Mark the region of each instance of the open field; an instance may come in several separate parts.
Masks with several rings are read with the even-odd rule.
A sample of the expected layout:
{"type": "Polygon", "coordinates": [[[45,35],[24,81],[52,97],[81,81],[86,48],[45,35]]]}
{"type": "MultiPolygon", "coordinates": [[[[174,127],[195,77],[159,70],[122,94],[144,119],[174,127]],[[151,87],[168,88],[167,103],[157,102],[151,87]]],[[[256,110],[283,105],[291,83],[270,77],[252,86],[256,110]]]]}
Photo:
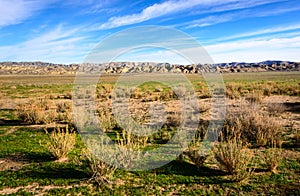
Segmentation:
{"type": "MultiPolygon", "coordinates": [[[[205,157],[197,154],[205,137],[207,127],[210,120],[211,96],[204,79],[201,75],[191,74],[186,76],[194,87],[199,107],[198,113],[193,114],[199,121],[195,139],[177,159],[162,167],[147,171],[126,171],[114,168],[86,154],[85,145],[76,130],[72,113],[72,105],[74,82],[74,75],[60,76],[0,75],[0,194],[29,195],[67,195],[94,195],[100,193],[106,195],[236,195],[300,195],[300,72],[260,72],[258,73],[230,73],[222,74],[226,88],[226,117],[218,141],[205,157]],[[59,154],[67,147],[69,148],[66,155],[59,154]],[[54,144],[65,144],[66,140],[70,142],[64,146],[54,144]]],[[[101,127],[121,149],[142,150],[154,149],[166,143],[174,136],[181,122],[180,99],[168,86],[155,82],[149,82],[141,85],[131,92],[129,104],[132,118],[141,124],[151,123],[149,112],[154,104],[163,104],[166,120],[158,131],[150,136],[130,136],[127,129],[117,123],[111,108],[112,103],[111,94],[119,75],[102,75],[96,88],[95,102],[101,127]]],[[[126,160],[131,157],[121,157],[126,160]]]]}

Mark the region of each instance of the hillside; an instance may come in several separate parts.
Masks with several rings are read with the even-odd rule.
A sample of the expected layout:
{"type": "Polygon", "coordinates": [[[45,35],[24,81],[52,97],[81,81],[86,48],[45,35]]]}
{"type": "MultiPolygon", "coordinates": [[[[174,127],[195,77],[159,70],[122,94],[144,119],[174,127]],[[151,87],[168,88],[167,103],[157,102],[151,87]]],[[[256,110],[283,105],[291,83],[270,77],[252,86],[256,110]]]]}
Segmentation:
{"type": "Polygon", "coordinates": [[[204,64],[205,65],[200,64],[182,65],[177,64],[161,63],[152,63],[130,62],[115,62],[103,64],[91,64],[87,63],[83,64],[58,64],[39,62],[0,62],[0,75],[15,74],[42,75],[50,74],[55,75],[60,75],[75,74],[79,70],[83,70],[86,72],[102,71],[102,73],[112,74],[129,73],[134,73],[145,72],[149,73],[156,72],[184,73],[189,74],[204,72],[213,72],[217,70],[223,73],[234,72],[255,72],[278,71],[300,71],[300,62],[276,61],[265,61],[258,63],[223,63],[210,65],[204,64]]]}

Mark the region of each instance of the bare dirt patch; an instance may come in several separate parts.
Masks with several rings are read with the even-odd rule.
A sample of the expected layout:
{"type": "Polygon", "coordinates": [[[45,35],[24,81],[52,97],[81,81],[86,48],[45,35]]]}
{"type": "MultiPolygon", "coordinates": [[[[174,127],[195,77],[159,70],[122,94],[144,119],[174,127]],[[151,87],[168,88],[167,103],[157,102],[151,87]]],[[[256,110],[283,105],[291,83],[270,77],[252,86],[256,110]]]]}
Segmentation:
{"type": "Polygon", "coordinates": [[[278,120],[282,121],[284,127],[291,128],[291,129],[300,130],[300,97],[285,96],[273,95],[274,96],[265,97],[263,101],[263,106],[271,108],[278,107],[279,104],[282,104],[283,108],[281,112],[276,112],[276,110],[274,116],[277,116],[278,120]]]}

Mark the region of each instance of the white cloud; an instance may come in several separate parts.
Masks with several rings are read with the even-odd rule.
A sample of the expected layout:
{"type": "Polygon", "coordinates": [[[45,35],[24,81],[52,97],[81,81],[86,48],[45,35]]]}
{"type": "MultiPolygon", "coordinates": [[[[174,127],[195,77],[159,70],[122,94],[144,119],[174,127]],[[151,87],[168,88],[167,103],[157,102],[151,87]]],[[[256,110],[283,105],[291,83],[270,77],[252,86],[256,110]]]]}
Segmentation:
{"type": "Polygon", "coordinates": [[[214,15],[210,16],[190,22],[190,25],[189,25],[184,28],[190,29],[188,28],[202,27],[214,25],[221,23],[227,22],[236,19],[236,17],[242,15],[239,13],[234,13],[232,14],[214,15]]]}
{"type": "Polygon", "coordinates": [[[1,10],[0,15],[0,27],[3,27],[11,25],[18,24],[24,21],[34,15],[39,11],[43,9],[48,5],[53,2],[55,1],[53,0],[40,1],[38,0],[2,0],[0,3],[1,10]]]}
{"type": "MultiPolygon", "coordinates": [[[[284,13],[296,11],[300,10],[300,6],[296,7],[282,8],[282,7],[269,10],[253,10],[247,9],[245,10],[232,13],[229,13],[214,15],[209,16],[179,25],[180,26],[182,26],[189,25],[184,28],[190,28],[201,27],[210,26],[222,23],[233,21],[235,21],[246,18],[251,18],[264,17],[282,14],[284,13]]],[[[259,4],[255,4],[255,2],[247,7],[249,3],[245,2],[245,4],[239,4],[238,8],[247,8],[257,6],[257,5],[261,5],[261,2],[256,2],[259,4]]],[[[237,8],[238,7],[232,7],[233,10],[237,8]]],[[[226,8],[222,8],[223,11],[226,8]]],[[[228,11],[229,7],[226,11],[228,11]]]]}
{"type": "Polygon", "coordinates": [[[292,24],[294,25],[279,26],[270,28],[262,29],[256,31],[244,33],[242,33],[235,35],[230,36],[217,39],[213,40],[216,41],[224,41],[228,40],[239,39],[244,38],[257,36],[270,34],[284,32],[288,31],[299,30],[300,28],[300,24],[292,24]]]}
{"type": "Polygon", "coordinates": [[[214,61],[218,63],[223,62],[257,62],[267,60],[279,60],[300,61],[300,56],[299,58],[300,50],[300,36],[289,38],[277,38],[266,40],[259,40],[251,39],[224,43],[211,45],[205,47],[214,60],[214,61]]]}
{"type": "Polygon", "coordinates": [[[196,6],[202,6],[207,7],[215,5],[219,5],[231,2],[236,2],[240,0],[170,0],[159,4],[154,4],[142,10],[142,12],[135,14],[127,15],[118,17],[114,17],[110,18],[108,22],[105,23],[100,26],[100,29],[108,29],[122,26],[127,25],[138,23],[145,21],[165,15],[172,13],[174,13],[193,8],[196,6]]]}
{"type": "MultiPolygon", "coordinates": [[[[190,9],[191,13],[194,14],[213,13],[243,9],[271,3],[284,1],[286,0],[254,0],[250,1],[246,0],[169,0],[162,3],[157,3],[150,6],[144,9],[139,13],[128,15],[115,17],[111,17],[105,24],[100,25],[100,29],[108,29],[138,23],[169,14],[175,13],[190,9]]],[[[211,21],[207,24],[203,23],[198,26],[205,26],[215,24],[218,22],[213,22],[213,20],[207,19],[211,21]]],[[[220,16],[218,19],[219,23],[227,21],[232,18],[223,19],[223,21],[220,16]]],[[[188,12],[184,14],[189,14],[188,12]]]]}
{"type": "Polygon", "coordinates": [[[35,38],[15,45],[10,46],[6,46],[0,47],[0,59],[6,60],[21,61],[45,61],[50,62],[65,63],[78,62],[82,61],[86,51],[90,49],[88,44],[84,45],[84,38],[78,34],[80,28],[66,29],[61,24],[51,31],[46,33],[42,34],[35,38]]]}
{"type": "Polygon", "coordinates": [[[243,9],[247,8],[251,8],[263,5],[279,2],[285,2],[288,0],[250,0],[252,1],[244,0],[240,0],[235,2],[230,2],[226,4],[212,8],[212,9],[207,11],[212,12],[219,12],[230,11],[243,9]]]}

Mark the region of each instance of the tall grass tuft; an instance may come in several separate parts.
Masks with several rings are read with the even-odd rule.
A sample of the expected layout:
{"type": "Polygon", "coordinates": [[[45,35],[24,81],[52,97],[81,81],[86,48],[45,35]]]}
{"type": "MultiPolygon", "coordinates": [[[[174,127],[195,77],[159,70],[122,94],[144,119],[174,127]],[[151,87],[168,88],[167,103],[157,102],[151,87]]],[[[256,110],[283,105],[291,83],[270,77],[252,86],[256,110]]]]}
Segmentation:
{"type": "Polygon", "coordinates": [[[71,129],[70,131],[68,127],[64,128],[57,128],[50,133],[46,130],[45,130],[47,135],[48,135],[49,140],[44,143],[40,142],[40,144],[48,149],[52,155],[56,158],[58,162],[62,162],[67,160],[68,158],[68,154],[74,149],[76,142],[76,135],[71,129]]]}
{"type": "Polygon", "coordinates": [[[56,112],[52,108],[52,103],[48,100],[42,99],[38,99],[40,100],[30,100],[30,103],[20,104],[17,107],[15,112],[17,117],[19,118],[25,122],[32,124],[48,124],[54,122],[57,116],[56,112]]]}
{"type": "Polygon", "coordinates": [[[267,170],[273,173],[277,173],[277,168],[280,164],[283,158],[282,152],[281,149],[275,148],[270,148],[265,150],[261,153],[261,157],[265,164],[267,168],[267,170]]]}
{"type": "Polygon", "coordinates": [[[242,181],[248,179],[251,175],[254,169],[248,168],[253,162],[253,158],[254,156],[252,152],[248,149],[246,147],[242,141],[237,137],[235,137],[229,140],[220,142],[215,146],[214,151],[213,149],[215,159],[217,164],[220,169],[232,175],[232,180],[237,181],[242,181]]]}
{"type": "Polygon", "coordinates": [[[228,137],[233,134],[239,134],[243,140],[256,146],[272,146],[274,143],[277,146],[281,146],[282,142],[282,133],[281,135],[282,126],[280,122],[276,120],[273,116],[263,113],[258,110],[258,106],[252,105],[254,104],[248,105],[247,103],[241,106],[240,106],[238,110],[233,110],[229,107],[227,114],[224,128],[223,129],[224,136],[228,137]]]}
{"type": "MultiPolygon", "coordinates": [[[[113,179],[113,175],[116,169],[116,167],[107,163],[103,161],[98,157],[95,156],[91,151],[92,150],[84,149],[82,153],[80,161],[80,164],[85,167],[85,171],[90,177],[91,175],[90,181],[92,181],[98,185],[98,186],[107,185],[111,184],[113,179]]],[[[108,152],[107,156],[111,156],[112,154],[110,155],[108,152]]],[[[101,149],[96,148],[100,151],[101,149]]]]}

